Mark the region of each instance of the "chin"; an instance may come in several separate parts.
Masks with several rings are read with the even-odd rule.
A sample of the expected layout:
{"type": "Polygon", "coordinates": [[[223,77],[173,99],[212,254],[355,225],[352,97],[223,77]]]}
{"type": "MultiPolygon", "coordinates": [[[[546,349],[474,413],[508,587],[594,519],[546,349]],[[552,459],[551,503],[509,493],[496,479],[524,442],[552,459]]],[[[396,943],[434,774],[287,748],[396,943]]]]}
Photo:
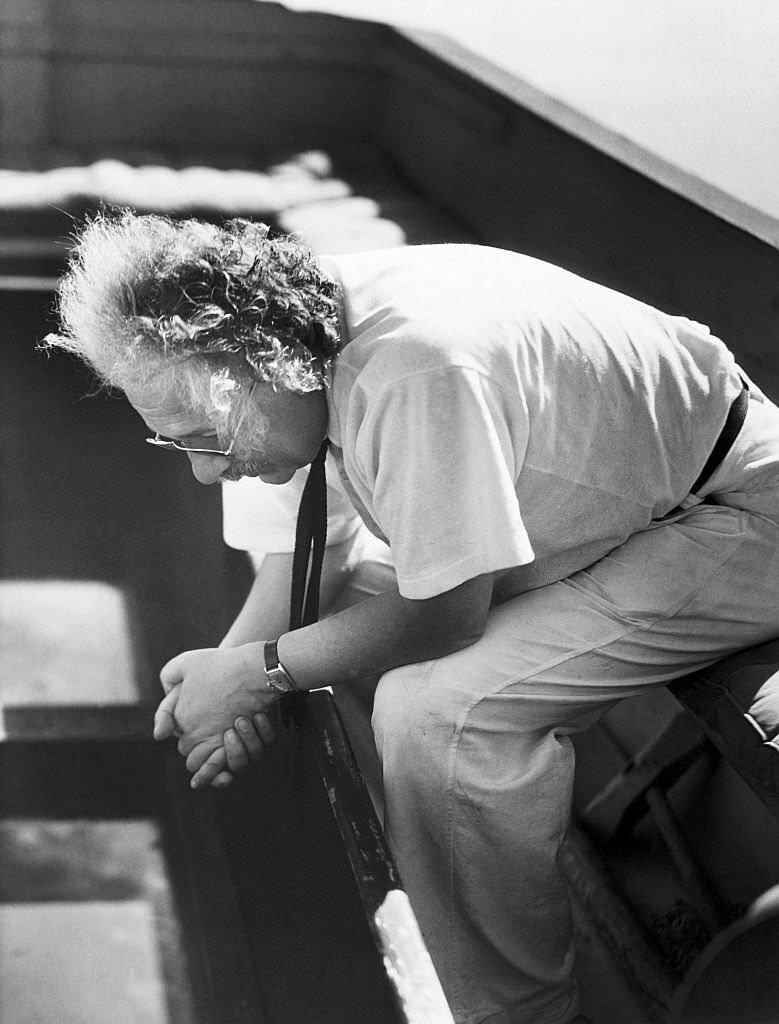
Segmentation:
{"type": "Polygon", "coordinates": [[[273,484],[284,484],[290,481],[297,471],[293,468],[285,468],[283,469],[276,469],[272,471],[264,471],[257,474],[264,483],[273,484]]]}
{"type": "Polygon", "coordinates": [[[221,482],[235,482],[247,477],[258,477],[262,471],[260,465],[248,463],[237,464],[232,466],[221,474],[220,479],[221,482]]]}
{"type": "Polygon", "coordinates": [[[233,482],[245,478],[258,478],[268,484],[285,484],[296,474],[298,467],[294,466],[269,467],[265,466],[260,462],[247,460],[233,465],[222,473],[220,478],[221,482],[233,482]]]}

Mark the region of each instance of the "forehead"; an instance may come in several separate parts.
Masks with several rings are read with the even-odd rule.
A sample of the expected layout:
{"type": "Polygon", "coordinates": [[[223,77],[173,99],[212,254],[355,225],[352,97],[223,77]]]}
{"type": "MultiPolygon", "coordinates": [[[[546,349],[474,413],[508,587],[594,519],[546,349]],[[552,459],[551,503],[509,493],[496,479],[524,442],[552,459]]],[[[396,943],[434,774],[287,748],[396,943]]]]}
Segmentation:
{"type": "Polygon", "coordinates": [[[167,376],[161,376],[139,386],[126,388],[125,393],[129,402],[151,430],[168,436],[177,437],[213,430],[213,425],[204,408],[191,405],[176,390],[167,376]]]}

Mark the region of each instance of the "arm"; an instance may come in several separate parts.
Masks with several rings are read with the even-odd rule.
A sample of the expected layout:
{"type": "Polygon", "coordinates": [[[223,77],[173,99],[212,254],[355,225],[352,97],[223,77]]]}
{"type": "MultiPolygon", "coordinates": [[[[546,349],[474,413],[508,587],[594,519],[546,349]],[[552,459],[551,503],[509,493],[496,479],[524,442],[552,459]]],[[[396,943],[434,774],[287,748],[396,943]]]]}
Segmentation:
{"type": "MultiPolygon", "coordinates": [[[[288,626],[292,553],[280,552],[265,555],[257,570],[252,586],[242,608],[220,644],[220,648],[234,648],[262,638],[277,638],[288,626]]],[[[265,745],[273,741],[274,731],[270,717],[262,710],[249,716],[240,715],[225,732],[202,738],[192,751],[188,764],[195,767],[207,762],[212,773],[210,781],[217,786],[228,785],[232,779],[232,773],[239,772],[261,756],[265,745]]],[[[326,549],[321,584],[321,607],[326,608],[335,601],[348,580],[357,534],[326,549]]],[[[176,729],[179,686],[165,673],[161,678],[169,695],[161,704],[156,717],[155,737],[166,738],[176,729]]]]}
{"type": "Polygon", "coordinates": [[[402,597],[396,588],[367,599],[320,622],[282,635],[278,643],[279,657],[302,690],[365,676],[382,674],[392,668],[442,657],[475,643],[483,633],[492,599],[494,574],[484,574],[468,581],[453,589],[426,600],[412,600],[402,597]]]}
{"type": "MultiPolygon", "coordinates": [[[[441,657],[474,643],[483,633],[492,598],[493,574],[484,574],[427,600],[408,600],[394,590],[368,599],[310,626],[281,635],[278,654],[301,689],[310,689],[371,674],[380,674],[394,667],[441,657]]],[[[179,747],[186,756],[204,739],[225,732],[237,716],[268,712],[276,697],[264,685],[262,642],[252,642],[230,651],[186,651],[163,668],[163,681],[167,687],[183,684],[176,709],[176,719],[185,734],[179,747]]]]}
{"type": "Polygon", "coordinates": [[[240,646],[265,636],[279,636],[287,627],[287,610],[289,602],[289,577],[292,561],[292,552],[265,554],[256,570],[252,585],[241,609],[219,645],[220,648],[240,646]]]}
{"type": "MultiPolygon", "coordinates": [[[[288,629],[292,562],[293,556],[291,552],[265,554],[256,574],[252,587],[242,608],[219,646],[232,647],[258,640],[276,639],[288,629]]],[[[320,606],[325,609],[333,603],[347,582],[350,568],[350,560],[358,534],[326,549],[322,572],[320,591],[320,606]]]]}

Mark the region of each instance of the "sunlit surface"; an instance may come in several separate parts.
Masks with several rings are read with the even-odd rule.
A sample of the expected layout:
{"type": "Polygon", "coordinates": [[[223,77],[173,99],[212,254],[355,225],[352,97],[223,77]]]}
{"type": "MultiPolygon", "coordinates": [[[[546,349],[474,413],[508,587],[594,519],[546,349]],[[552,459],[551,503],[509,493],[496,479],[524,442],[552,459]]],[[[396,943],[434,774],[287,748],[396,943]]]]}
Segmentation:
{"type": "Polygon", "coordinates": [[[286,0],[286,6],[299,10],[318,10],[430,29],[446,35],[681,168],[774,217],[779,217],[779,132],[779,80],[776,57],[779,47],[779,6],[769,0],[653,0],[590,0],[585,5],[578,0],[451,0],[286,0]]]}
{"type": "Polygon", "coordinates": [[[62,580],[0,580],[0,704],[7,706],[36,704],[117,703],[133,702],[138,698],[129,618],[124,597],[120,589],[101,582],[62,580]]]}
{"type": "Polygon", "coordinates": [[[183,975],[183,961],[157,829],[151,822],[47,821],[8,820],[0,824],[0,1020],[6,1024],[184,1024],[190,1018],[183,975]]]}

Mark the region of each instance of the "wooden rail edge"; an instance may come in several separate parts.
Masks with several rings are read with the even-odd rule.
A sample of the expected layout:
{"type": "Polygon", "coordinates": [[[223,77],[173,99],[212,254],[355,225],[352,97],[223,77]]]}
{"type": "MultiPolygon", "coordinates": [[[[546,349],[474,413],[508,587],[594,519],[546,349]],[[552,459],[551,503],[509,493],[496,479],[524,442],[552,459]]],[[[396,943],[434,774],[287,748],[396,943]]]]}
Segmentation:
{"type": "Polygon", "coordinates": [[[329,692],[320,690],[305,697],[303,728],[312,742],[313,753],[371,930],[383,960],[385,970],[404,1020],[411,1024],[453,1024],[453,1018],[389,849],[384,834],[333,698],[329,692]]]}
{"type": "Polygon", "coordinates": [[[447,36],[429,30],[393,27],[392,31],[399,42],[403,42],[468,76],[475,82],[514,105],[520,106],[651,180],[686,199],[734,226],[775,247],[779,247],[779,219],[739,199],[676,165],[573,107],[477,54],[447,36]]]}

